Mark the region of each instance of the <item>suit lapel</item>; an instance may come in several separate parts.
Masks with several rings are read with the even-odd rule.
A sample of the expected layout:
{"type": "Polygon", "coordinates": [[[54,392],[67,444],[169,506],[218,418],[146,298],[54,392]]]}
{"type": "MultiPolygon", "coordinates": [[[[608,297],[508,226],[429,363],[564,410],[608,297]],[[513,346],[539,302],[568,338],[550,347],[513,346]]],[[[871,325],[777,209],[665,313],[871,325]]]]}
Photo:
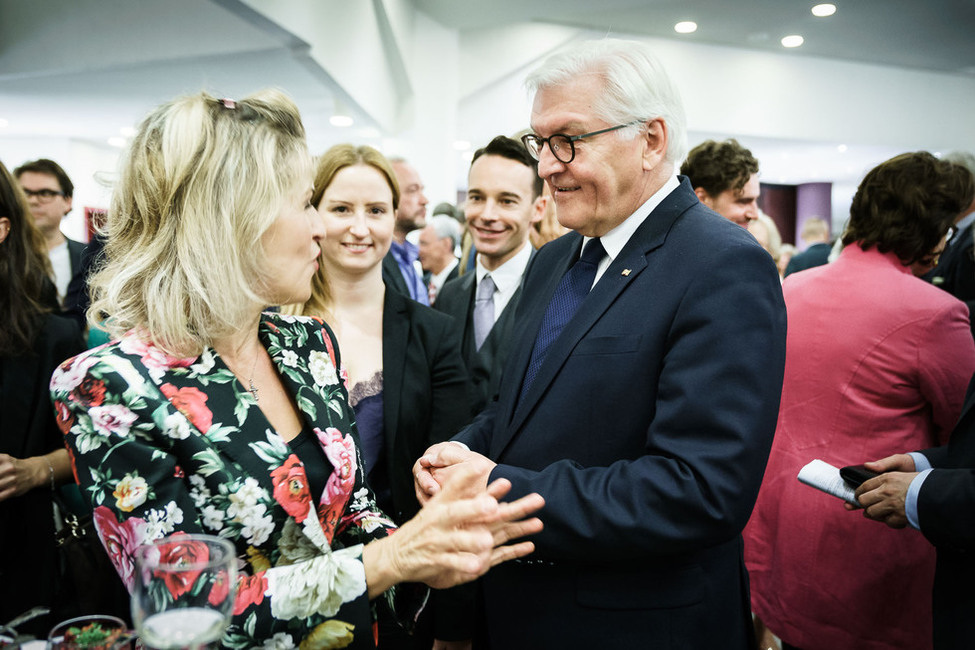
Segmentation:
{"type": "Polygon", "coordinates": [[[446,312],[453,316],[462,326],[461,343],[465,358],[469,358],[468,351],[470,355],[475,354],[472,329],[471,325],[472,321],[471,315],[475,292],[476,275],[472,272],[460,277],[458,281],[462,300],[456,300],[452,302],[450,310],[446,312]]]}
{"type": "Polygon", "coordinates": [[[519,369],[518,382],[507,382],[509,391],[514,390],[513,401],[514,409],[505,435],[495,437],[492,444],[492,458],[496,458],[514,435],[521,428],[528,416],[556,378],[572,351],[619,297],[648,267],[647,257],[665,243],[667,233],[681,215],[698,201],[685,179],[640,225],[595,285],[576,314],[550,348],[529,390],[519,404],[517,395],[529,363],[532,348],[545,311],[563,275],[580,255],[582,237],[573,233],[567,236],[577,240],[571,248],[572,252],[545,281],[547,285],[523,326],[522,332],[532,332],[533,336],[523,335],[515,351],[518,366],[508,365],[519,369]]]}
{"type": "MultiPolygon", "coordinates": [[[[555,262],[550,273],[540,268],[531,280],[542,285],[536,296],[520,306],[516,335],[519,337],[512,347],[505,368],[509,374],[502,378],[501,399],[511,406],[506,410],[508,417],[506,431],[513,433],[523,421],[525,416],[537,399],[527,397],[518,404],[519,395],[529,363],[536,336],[548,305],[562,277],[579,256],[583,238],[575,233],[569,233],[558,240],[547,245],[558,245],[566,250],[555,262]]],[[[502,442],[506,444],[509,434],[494,437],[493,447],[502,442]]],[[[533,389],[530,394],[535,395],[533,389]]]]}
{"type": "Polygon", "coordinates": [[[387,289],[384,300],[382,344],[383,370],[383,400],[384,422],[383,426],[386,449],[392,449],[396,433],[395,423],[399,421],[398,417],[403,386],[405,358],[407,353],[409,322],[406,313],[407,309],[406,298],[387,289]]]}

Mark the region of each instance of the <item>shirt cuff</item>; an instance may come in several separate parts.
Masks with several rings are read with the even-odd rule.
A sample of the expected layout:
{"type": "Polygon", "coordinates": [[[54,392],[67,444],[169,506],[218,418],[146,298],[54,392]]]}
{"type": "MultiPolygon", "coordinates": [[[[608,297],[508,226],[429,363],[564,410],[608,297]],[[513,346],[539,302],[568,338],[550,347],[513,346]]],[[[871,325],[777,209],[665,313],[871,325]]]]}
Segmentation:
{"type": "Polygon", "coordinates": [[[914,460],[916,473],[932,468],[931,464],[928,460],[926,456],[919,452],[908,452],[908,455],[914,460]]]}
{"type": "MultiPolygon", "coordinates": [[[[917,507],[917,503],[919,492],[924,481],[932,470],[929,465],[915,477],[910,484],[905,499],[905,513],[910,524],[914,528],[920,530],[917,507]]],[[[928,464],[925,459],[925,464],[930,465],[928,464]]]]}
{"type": "Polygon", "coordinates": [[[459,445],[465,449],[465,450],[470,451],[470,448],[465,443],[455,440],[450,440],[447,442],[451,442],[455,444],[459,445]]]}

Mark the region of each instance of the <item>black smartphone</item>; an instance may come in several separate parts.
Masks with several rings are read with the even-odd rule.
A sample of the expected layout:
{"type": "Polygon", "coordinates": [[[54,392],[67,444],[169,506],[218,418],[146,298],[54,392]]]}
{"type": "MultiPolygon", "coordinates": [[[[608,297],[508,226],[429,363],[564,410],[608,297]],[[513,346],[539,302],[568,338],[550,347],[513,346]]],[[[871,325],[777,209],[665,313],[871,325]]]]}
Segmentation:
{"type": "Polygon", "coordinates": [[[879,473],[869,470],[863,465],[853,465],[840,468],[840,475],[846,483],[855,488],[859,487],[862,483],[871,478],[879,476],[879,473]]]}

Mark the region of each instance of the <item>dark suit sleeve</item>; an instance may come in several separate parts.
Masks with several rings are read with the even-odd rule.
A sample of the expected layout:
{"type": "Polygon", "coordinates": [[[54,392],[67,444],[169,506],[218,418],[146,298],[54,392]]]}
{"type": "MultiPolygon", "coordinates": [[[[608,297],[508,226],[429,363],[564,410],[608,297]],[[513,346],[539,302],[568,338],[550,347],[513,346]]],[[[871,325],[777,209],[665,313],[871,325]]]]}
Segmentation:
{"type": "Polygon", "coordinates": [[[921,451],[934,468],[922,484],[917,501],[918,523],[923,534],[932,544],[941,548],[953,548],[968,551],[975,550],[975,517],[971,516],[975,509],[975,403],[975,376],[973,376],[959,422],[951,434],[948,445],[921,451]]]}
{"type": "MultiPolygon", "coordinates": [[[[651,400],[654,405],[641,449],[606,466],[584,466],[569,460],[560,460],[538,471],[503,464],[496,467],[490,478],[506,477],[514,484],[509,499],[537,491],[546,498],[543,532],[533,537],[538,558],[616,562],[628,558],[645,558],[647,553],[684,553],[711,546],[737,537],[747,521],[759,489],[775,429],[784,370],[786,318],[779,278],[767,254],[751,242],[718,246],[699,257],[673,312],[654,315],[665,322],[663,335],[643,324],[660,279],[649,276],[627,315],[641,344],[624,360],[621,355],[592,355],[586,366],[594,376],[605,377],[615,401],[604,417],[608,428],[583,433],[589,442],[614,437],[613,423],[624,427],[628,416],[620,404],[651,400]],[[660,350],[644,353],[647,338],[660,338],[660,350]],[[628,376],[620,376],[621,364],[626,364],[628,376]],[[645,370],[649,380],[636,376],[645,370]]],[[[479,420],[459,438],[478,451],[483,451],[488,422],[479,420]]],[[[565,405],[573,410],[601,407],[594,405],[565,405]]]]}
{"type": "MultiPolygon", "coordinates": [[[[975,510],[975,468],[954,468],[952,469],[934,469],[925,479],[918,496],[918,521],[921,531],[932,544],[940,548],[952,548],[970,551],[975,549],[975,519],[972,515],[975,510]]],[[[974,431],[968,435],[975,435],[974,431]]]]}

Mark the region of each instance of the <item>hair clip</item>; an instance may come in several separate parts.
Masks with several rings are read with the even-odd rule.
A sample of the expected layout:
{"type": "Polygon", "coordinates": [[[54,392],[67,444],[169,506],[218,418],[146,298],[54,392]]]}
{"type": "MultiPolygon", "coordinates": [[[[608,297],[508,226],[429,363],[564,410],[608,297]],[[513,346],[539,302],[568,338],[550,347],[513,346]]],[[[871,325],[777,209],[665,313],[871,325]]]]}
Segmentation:
{"type": "Polygon", "coordinates": [[[236,103],[234,99],[224,98],[218,101],[226,108],[232,110],[236,108],[236,103]]]}

